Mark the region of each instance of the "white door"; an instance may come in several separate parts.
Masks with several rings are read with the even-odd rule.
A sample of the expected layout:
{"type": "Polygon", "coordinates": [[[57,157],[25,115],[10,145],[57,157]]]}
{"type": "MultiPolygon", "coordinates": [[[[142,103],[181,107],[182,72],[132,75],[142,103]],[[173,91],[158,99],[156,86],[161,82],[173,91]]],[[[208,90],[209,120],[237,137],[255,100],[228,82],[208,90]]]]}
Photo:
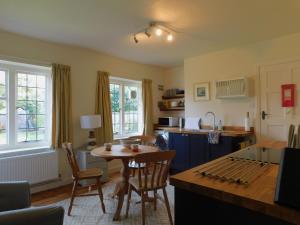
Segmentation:
{"type": "Polygon", "coordinates": [[[296,62],[268,65],[260,66],[260,80],[261,113],[260,117],[261,121],[261,138],[267,138],[276,140],[287,141],[288,135],[288,129],[290,124],[294,124],[297,127],[300,122],[300,108],[298,98],[299,100],[300,88],[300,61],[296,62]],[[291,83],[296,84],[297,91],[296,92],[296,106],[294,109],[286,108],[281,107],[281,84],[289,84],[291,83]],[[265,118],[261,118],[263,113],[266,114],[265,118]]]}

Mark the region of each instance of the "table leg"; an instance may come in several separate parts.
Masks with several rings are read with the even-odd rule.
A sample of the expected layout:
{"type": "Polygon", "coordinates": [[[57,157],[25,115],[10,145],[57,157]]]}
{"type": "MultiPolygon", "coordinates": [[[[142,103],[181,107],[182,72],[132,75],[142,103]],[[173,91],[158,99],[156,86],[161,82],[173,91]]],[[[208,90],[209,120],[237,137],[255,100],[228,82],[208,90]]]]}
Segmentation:
{"type": "Polygon", "coordinates": [[[115,221],[120,220],[120,215],[124,200],[124,196],[127,194],[128,190],[128,186],[129,186],[128,182],[130,173],[128,165],[129,161],[128,159],[122,159],[123,164],[122,179],[117,185],[119,185],[118,189],[118,193],[116,193],[118,196],[118,202],[117,207],[113,220],[115,221]]]}

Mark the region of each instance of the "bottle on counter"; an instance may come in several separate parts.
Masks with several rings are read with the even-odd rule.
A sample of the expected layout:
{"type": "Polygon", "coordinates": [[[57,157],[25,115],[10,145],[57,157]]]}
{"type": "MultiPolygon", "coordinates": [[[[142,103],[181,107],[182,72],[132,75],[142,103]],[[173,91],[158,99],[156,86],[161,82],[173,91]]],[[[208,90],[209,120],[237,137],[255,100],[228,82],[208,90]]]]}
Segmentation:
{"type": "Polygon", "coordinates": [[[248,111],[244,120],[244,125],[245,131],[249,132],[250,130],[250,118],[249,113],[248,111]]]}
{"type": "Polygon", "coordinates": [[[222,131],[223,129],[222,122],[223,121],[219,120],[218,127],[218,131],[222,131]]]}
{"type": "Polygon", "coordinates": [[[179,128],[183,128],[183,118],[181,117],[179,117],[179,128]]]}

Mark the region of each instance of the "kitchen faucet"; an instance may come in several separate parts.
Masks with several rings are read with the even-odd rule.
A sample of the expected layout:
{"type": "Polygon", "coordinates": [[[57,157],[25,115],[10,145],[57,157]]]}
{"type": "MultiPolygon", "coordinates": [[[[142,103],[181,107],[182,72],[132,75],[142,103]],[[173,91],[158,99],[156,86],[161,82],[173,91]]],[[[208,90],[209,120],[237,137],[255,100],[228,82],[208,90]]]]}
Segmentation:
{"type": "Polygon", "coordinates": [[[215,119],[216,117],[214,112],[209,111],[209,112],[208,111],[205,115],[205,117],[209,116],[207,115],[210,114],[213,116],[213,127],[212,125],[214,131],[216,129],[215,124],[215,119]]]}

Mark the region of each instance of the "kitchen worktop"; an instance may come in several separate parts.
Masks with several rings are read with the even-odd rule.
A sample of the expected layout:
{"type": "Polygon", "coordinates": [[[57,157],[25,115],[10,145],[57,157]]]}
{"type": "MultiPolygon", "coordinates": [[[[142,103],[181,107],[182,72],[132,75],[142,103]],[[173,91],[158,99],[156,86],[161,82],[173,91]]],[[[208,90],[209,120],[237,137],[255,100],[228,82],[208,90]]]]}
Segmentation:
{"type": "MultiPolygon", "coordinates": [[[[278,176],[279,165],[271,161],[269,169],[250,183],[246,185],[223,181],[198,174],[196,172],[212,164],[229,156],[225,156],[220,158],[186,171],[182,172],[170,177],[170,184],[180,189],[203,196],[240,207],[248,209],[263,214],[286,221],[293,224],[300,224],[300,211],[273,203],[274,202],[277,174],[278,176]]],[[[275,143],[270,143],[274,154],[279,156],[284,144],[273,142],[275,143]]],[[[231,154],[240,154],[242,150],[241,150],[231,154]]],[[[264,146],[261,144],[255,146],[258,148],[264,146]]],[[[276,155],[277,159],[271,159],[279,161],[276,155]]]]}
{"type": "MultiPolygon", "coordinates": [[[[189,129],[174,127],[169,127],[157,126],[156,129],[160,130],[164,130],[168,132],[176,133],[189,134],[198,134],[207,135],[210,130],[211,129],[198,129],[200,130],[193,129],[189,129]]],[[[252,131],[248,132],[241,130],[235,129],[237,130],[228,130],[230,129],[226,130],[220,131],[222,136],[241,137],[250,136],[254,134],[252,131]]]]}

